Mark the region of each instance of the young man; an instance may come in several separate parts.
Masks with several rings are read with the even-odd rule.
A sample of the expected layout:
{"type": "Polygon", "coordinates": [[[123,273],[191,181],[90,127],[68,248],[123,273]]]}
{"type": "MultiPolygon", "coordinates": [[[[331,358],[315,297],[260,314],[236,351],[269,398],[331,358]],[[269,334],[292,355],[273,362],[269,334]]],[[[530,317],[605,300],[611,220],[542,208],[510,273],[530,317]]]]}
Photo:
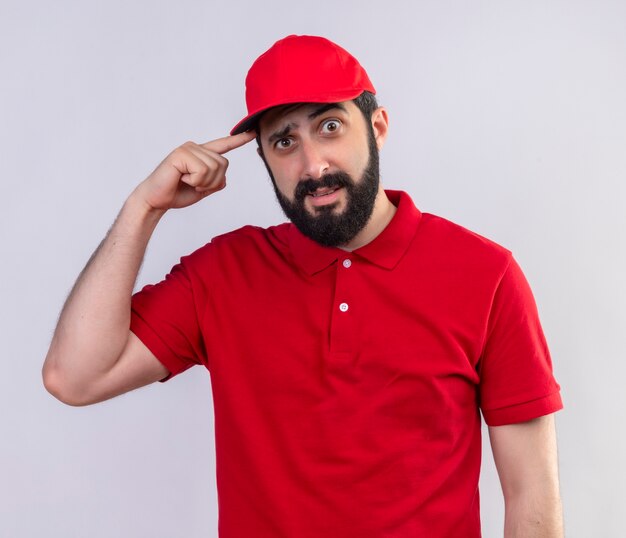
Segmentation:
{"type": "Polygon", "coordinates": [[[348,52],[321,37],[291,36],[277,42],[253,64],[246,79],[248,114],[232,131],[232,136],[201,144],[187,143],[172,152],[130,196],[109,233],[80,276],[64,308],[44,366],[44,381],[51,394],[72,405],[90,404],[175,375],[198,363],[210,370],[214,402],[220,537],[480,537],[478,483],[480,464],[480,410],[486,419],[506,502],[506,536],[562,536],[553,415],[562,405],[530,289],[509,251],[446,220],[420,212],[406,193],[383,190],[379,182],[378,155],[388,132],[387,112],[376,105],[373,86],[364,70],[348,52]],[[280,203],[291,223],[264,229],[249,226],[219,237],[182,260],[163,281],[130,297],[145,248],[158,221],[169,208],[188,206],[224,187],[227,161],[222,155],[256,138],[280,203]]]}

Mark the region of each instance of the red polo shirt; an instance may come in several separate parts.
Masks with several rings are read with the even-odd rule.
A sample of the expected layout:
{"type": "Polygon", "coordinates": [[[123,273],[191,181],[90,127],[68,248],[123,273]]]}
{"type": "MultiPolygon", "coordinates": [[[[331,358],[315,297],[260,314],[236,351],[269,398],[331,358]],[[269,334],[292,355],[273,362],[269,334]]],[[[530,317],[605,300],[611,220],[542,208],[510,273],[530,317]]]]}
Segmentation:
{"type": "Polygon", "coordinates": [[[480,537],[478,482],[481,452],[479,408],[490,426],[525,421],[561,409],[559,387],[552,375],[551,361],[528,284],[510,252],[488,240],[437,216],[420,213],[406,193],[387,191],[398,210],[391,223],[373,242],[351,253],[315,244],[289,223],[267,229],[246,227],[222,236],[183,259],[161,283],[146,287],[133,298],[132,330],[174,375],[198,363],[210,370],[214,403],[220,538],[337,538],[480,537]]]}

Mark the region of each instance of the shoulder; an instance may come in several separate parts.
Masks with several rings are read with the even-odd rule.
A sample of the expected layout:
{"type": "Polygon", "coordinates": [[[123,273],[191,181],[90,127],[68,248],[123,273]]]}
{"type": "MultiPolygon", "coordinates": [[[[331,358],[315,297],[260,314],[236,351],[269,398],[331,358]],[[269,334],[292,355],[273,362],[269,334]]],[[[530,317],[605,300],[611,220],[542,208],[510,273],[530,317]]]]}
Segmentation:
{"type": "Polygon", "coordinates": [[[431,255],[449,261],[454,261],[463,265],[481,267],[489,266],[504,271],[510,262],[512,255],[510,250],[490,239],[467,228],[442,217],[428,213],[423,212],[416,240],[423,242],[431,255]]]}
{"type": "Polygon", "coordinates": [[[412,243],[413,251],[417,253],[420,259],[446,262],[456,265],[479,260],[483,263],[489,263],[498,265],[507,264],[511,257],[511,251],[494,241],[446,218],[419,210],[408,193],[401,191],[386,190],[389,200],[397,206],[398,210],[394,219],[401,223],[395,229],[401,231],[408,227],[415,230],[412,243]]]}
{"type": "Polygon", "coordinates": [[[475,250],[493,254],[495,256],[510,256],[510,250],[494,241],[461,225],[440,216],[428,213],[423,213],[420,227],[434,239],[438,241],[445,241],[444,246],[452,246],[475,250]]]}
{"type": "Polygon", "coordinates": [[[250,262],[257,257],[270,258],[277,255],[281,256],[287,248],[288,223],[265,228],[249,225],[240,228],[214,237],[211,241],[190,254],[181,258],[181,262],[188,267],[192,267],[200,265],[204,267],[211,263],[217,263],[221,264],[250,262]]]}
{"type": "Polygon", "coordinates": [[[245,245],[270,242],[285,242],[290,223],[281,224],[264,228],[257,226],[247,225],[240,228],[217,236],[212,239],[211,243],[222,246],[237,247],[241,245],[245,245]]]}

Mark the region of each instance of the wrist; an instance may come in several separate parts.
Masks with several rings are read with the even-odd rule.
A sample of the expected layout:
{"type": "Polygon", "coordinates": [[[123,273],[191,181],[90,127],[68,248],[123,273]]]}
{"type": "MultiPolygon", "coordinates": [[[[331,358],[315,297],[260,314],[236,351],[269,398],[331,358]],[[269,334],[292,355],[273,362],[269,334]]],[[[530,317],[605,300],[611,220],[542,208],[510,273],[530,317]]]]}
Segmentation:
{"type": "Polygon", "coordinates": [[[121,213],[127,213],[133,216],[133,220],[138,219],[138,220],[147,224],[152,224],[155,226],[166,212],[166,209],[157,209],[150,205],[141,194],[139,185],[130,195],[125,202],[121,213]]]}

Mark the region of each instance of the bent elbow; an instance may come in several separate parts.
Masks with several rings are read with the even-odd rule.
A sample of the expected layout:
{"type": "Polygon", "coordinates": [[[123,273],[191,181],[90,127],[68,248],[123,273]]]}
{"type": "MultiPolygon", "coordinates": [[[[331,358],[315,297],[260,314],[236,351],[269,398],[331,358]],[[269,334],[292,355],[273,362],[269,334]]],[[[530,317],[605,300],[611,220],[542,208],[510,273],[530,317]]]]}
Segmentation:
{"type": "Polygon", "coordinates": [[[77,390],[62,374],[47,361],[42,370],[42,378],[45,389],[58,400],[65,404],[75,407],[80,407],[94,403],[85,397],[82,391],[77,390]]]}

